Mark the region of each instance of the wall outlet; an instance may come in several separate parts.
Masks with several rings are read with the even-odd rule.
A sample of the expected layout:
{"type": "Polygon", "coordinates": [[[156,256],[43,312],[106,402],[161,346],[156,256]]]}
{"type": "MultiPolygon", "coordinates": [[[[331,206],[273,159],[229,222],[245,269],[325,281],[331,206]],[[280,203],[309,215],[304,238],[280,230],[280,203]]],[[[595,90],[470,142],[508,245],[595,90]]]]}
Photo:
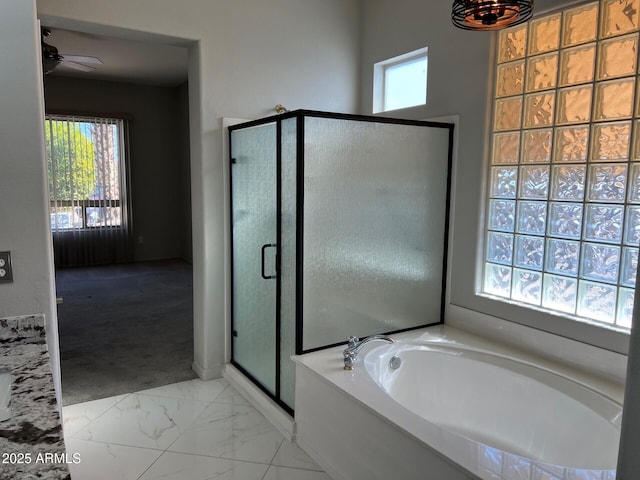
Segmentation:
{"type": "Polygon", "coordinates": [[[142,236],[138,236],[138,244],[143,244],[144,242],[144,237],[142,236]]]}
{"type": "Polygon", "coordinates": [[[9,251],[0,252],[0,283],[9,283],[13,282],[13,275],[11,259],[11,255],[9,251]]]}

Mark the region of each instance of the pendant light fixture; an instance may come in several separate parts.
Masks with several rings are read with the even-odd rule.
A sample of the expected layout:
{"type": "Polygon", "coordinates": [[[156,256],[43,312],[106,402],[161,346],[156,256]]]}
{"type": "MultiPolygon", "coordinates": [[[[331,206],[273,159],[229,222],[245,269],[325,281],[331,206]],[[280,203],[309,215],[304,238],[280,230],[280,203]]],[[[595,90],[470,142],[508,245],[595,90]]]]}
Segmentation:
{"type": "Polygon", "coordinates": [[[522,23],[526,21],[532,16],[533,10],[533,0],[454,0],[452,10],[452,21],[454,25],[460,28],[468,30],[497,30],[522,23]]]}

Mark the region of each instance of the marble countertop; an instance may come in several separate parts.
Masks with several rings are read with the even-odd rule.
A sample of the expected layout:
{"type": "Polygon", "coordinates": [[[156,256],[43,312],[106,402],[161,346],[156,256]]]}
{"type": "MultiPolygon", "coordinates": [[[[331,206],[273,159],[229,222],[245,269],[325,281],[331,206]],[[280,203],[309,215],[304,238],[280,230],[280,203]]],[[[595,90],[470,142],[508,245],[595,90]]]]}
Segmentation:
{"type": "Polygon", "coordinates": [[[66,454],[61,424],[56,402],[56,398],[45,336],[44,319],[43,315],[33,315],[0,319],[0,372],[10,372],[12,381],[11,388],[10,418],[0,422],[0,478],[27,480],[34,479],[71,479],[67,463],[75,460],[72,456],[66,454]]]}

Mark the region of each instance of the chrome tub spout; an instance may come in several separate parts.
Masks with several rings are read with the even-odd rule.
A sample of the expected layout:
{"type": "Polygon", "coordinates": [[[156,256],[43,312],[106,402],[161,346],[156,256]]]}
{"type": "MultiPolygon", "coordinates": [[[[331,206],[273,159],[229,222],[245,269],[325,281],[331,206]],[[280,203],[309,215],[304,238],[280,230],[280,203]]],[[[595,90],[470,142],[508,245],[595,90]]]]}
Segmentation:
{"type": "Polygon", "coordinates": [[[395,343],[395,340],[391,337],[387,335],[372,335],[361,340],[358,338],[353,336],[347,337],[348,345],[343,352],[344,362],[344,370],[353,370],[357,358],[357,354],[364,345],[374,341],[382,341],[390,343],[395,343]]]}

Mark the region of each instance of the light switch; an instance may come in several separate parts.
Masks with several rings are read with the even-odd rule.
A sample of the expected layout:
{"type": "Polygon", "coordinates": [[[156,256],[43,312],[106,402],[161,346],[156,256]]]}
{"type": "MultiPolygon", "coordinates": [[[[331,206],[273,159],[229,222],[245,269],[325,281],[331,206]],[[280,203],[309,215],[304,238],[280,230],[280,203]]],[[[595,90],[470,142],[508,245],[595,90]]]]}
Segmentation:
{"type": "Polygon", "coordinates": [[[11,259],[11,255],[9,251],[0,252],[0,283],[9,283],[13,282],[13,276],[11,259]]]}

